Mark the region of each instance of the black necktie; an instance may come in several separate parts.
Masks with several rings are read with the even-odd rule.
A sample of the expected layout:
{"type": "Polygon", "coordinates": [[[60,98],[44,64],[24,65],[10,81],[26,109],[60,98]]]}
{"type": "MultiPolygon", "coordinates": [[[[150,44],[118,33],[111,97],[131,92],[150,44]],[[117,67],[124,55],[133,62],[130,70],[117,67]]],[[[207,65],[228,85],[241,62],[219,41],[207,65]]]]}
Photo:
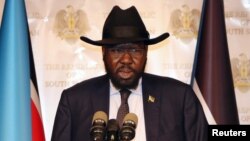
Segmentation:
{"type": "Polygon", "coordinates": [[[121,100],[121,104],[118,110],[117,116],[117,120],[121,128],[123,120],[126,114],[130,113],[129,112],[128,98],[131,92],[132,91],[130,91],[127,89],[122,89],[120,90],[121,100]]]}

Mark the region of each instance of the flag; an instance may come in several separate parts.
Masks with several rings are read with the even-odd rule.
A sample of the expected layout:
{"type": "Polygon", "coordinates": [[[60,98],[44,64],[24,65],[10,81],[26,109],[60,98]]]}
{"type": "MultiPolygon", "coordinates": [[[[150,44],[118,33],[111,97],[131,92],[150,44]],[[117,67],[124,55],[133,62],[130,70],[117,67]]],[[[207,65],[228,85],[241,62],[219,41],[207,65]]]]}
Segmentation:
{"type": "Polygon", "coordinates": [[[0,79],[1,77],[0,86],[0,140],[3,141],[45,141],[40,111],[39,106],[39,100],[36,81],[35,76],[34,65],[29,34],[29,31],[25,6],[24,0],[6,0],[5,2],[1,26],[0,31],[0,79]],[[31,93],[34,91],[35,93],[31,93]]]}
{"type": "MultiPolygon", "coordinates": [[[[38,88],[36,76],[35,65],[33,57],[33,53],[31,44],[30,40],[29,41],[29,50],[30,68],[30,84],[31,94],[30,92],[31,98],[31,108],[32,126],[32,141],[45,141],[44,129],[43,128],[41,112],[40,103],[38,92],[38,88]]],[[[31,39],[28,33],[29,38],[27,39],[31,39]]]]}
{"type": "Polygon", "coordinates": [[[233,81],[228,47],[225,23],[224,10],[223,0],[204,0],[203,8],[198,39],[196,52],[192,76],[192,82],[193,88],[201,102],[207,118],[210,125],[211,124],[239,124],[238,114],[233,81]]]}

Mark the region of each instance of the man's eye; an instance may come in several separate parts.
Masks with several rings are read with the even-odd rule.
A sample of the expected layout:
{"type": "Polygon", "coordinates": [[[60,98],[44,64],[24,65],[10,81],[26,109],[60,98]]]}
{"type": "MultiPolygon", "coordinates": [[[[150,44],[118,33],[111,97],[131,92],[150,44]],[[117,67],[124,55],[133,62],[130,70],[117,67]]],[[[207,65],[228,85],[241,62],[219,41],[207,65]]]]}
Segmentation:
{"type": "Polygon", "coordinates": [[[128,51],[133,52],[137,52],[139,50],[135,49],[131,49],[128,51]]]}
{"type": "Polygon", "coordinates": [[[143,52],[143,49],[131,49],[130,52],[139,53],[143,52]]]}
{"type": "Polygon", "coordinates": [[[115,53],[119,53],[123,52],[122,49],[111,49],[111,52],[115,53]]]}

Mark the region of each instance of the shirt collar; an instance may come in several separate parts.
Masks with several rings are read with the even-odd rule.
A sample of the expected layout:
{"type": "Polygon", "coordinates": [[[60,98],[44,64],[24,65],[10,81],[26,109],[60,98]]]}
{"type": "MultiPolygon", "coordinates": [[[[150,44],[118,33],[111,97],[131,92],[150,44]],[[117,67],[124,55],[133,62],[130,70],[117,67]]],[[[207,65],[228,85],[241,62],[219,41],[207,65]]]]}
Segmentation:
{"type": "MultiPolygon", "coordinates": [[[[136,88],[137,89],[129,89],[132,93],[138,95],[142,95],[142,80],[140,77],[138,85],[136,88]]],[[[112,80],[109,80],[110,86],[110,93],[111,97],[113,95],[119,94],[119,89],[115,88],[115,87],[111,81],[112,80]]]]}

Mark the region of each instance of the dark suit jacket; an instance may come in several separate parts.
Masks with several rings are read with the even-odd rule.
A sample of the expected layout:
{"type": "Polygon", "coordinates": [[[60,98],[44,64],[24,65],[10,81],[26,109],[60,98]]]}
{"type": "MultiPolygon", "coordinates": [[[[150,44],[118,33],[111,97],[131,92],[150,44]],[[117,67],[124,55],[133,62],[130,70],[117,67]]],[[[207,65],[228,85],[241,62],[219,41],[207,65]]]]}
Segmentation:
{"type": "MultiPolygon", "coordinates": [[[[190,86],[176,80],[170,78],[152,75],[150,74],[143,74],[142,79],[143,99],[145,119],[146,135],[147,141],[207,141],[207,122],[198,99],[190,86]],[[154,102],[148,100],[149,95],[156,98],[154,102]]],[[[98,77],[81,82],[70,88],[63,91],[59,104],[55,119],[51,141],[90,141],[89,131],[90,131],[93,116],[96,111],[105,111],[109,116],[109,79],[106,75],[98,77]]]]}

